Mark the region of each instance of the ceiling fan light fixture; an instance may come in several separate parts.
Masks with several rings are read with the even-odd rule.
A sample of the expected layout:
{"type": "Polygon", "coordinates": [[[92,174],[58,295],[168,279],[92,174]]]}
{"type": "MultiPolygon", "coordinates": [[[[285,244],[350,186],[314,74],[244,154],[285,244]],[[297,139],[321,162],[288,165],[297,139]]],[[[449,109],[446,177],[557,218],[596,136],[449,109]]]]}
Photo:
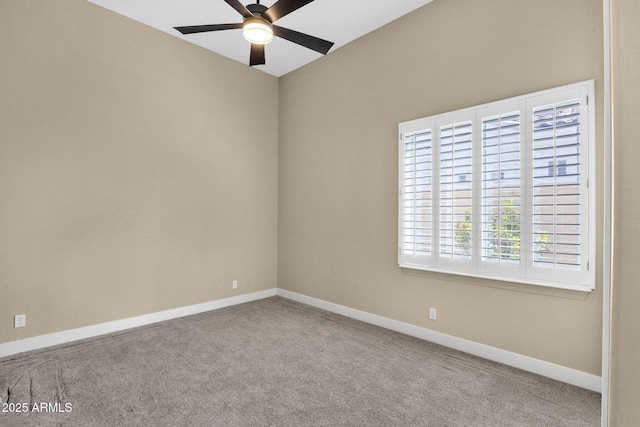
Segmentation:
{"type": "Polygon", "coordinates": [[[245,6],[240,0],[223,0],[243,17],[243,22],[219,24],[173,27],[182,34],[189,34],[211,32],[225,30],[235,30],[242,29],[244,38],[251,43],[249,66],[265,64],[265,49],[264,45],[272,41],[275,36],[325,55],[326,55],[335,43],[303,33],[272,24],[285,16],[315,0],[274,0],[270,7],[260,4],[260,0],[253,0],[257,2],[245,6]]]}
{"type": "Polygon", "coordinates": [[[243,36],[248,41],[255,44],[266,44],[272,41],[273,37],[273,32],[272,25],[264,19],[259,18],[250,18],[245,20],[243,26],[243,36]]]}

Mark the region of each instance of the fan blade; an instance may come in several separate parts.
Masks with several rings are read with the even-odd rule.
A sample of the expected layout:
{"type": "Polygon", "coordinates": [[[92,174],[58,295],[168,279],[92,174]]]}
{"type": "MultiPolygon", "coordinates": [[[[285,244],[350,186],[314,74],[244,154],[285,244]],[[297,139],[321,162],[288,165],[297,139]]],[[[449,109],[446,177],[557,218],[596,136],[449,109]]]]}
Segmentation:
{"type": "Polygon", "coordinates": [[[281,18],[313,1],[314,0],[279,0],[261,15],[272,23],[281,18]]]}
{"type": "Polygon", "coordinates": [[[312,36],[289,29],[275,25],[273,25],[273,33],[277,36],[318,52],[324,55],[330,50],[334,43],[312,36]]]}
{"type": "Polygon", "coordinates": [[[250,66],[259,65],[265,64],[265,45],[252,43],[251,45],[250,60],[250,66]]]}
{"type": "Polygon", "coordinates": [[[247,8],[246,6],[245,6],[237,0],[223,0],[232,7],[244,17],[247,18],[253,18],[254,16],[247,8]]]}
{"type": "Polygon", "coordinates": [[[206,32],[223,30],[238,29],[242,28],[242,23],[232,24],[224,24],[202,25],[193,26],[173,27],[177,30],[183,34],[189,34],[206,32]]]}

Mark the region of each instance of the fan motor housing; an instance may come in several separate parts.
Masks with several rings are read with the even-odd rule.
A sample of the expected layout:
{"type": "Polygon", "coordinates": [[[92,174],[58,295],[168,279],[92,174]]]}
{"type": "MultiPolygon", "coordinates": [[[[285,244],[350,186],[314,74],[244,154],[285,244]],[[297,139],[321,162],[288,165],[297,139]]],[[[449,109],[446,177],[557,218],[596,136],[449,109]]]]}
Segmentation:
{"type": "Polygon", "coordinates": [[[246,7],[250,12],[256,16],[261,17],[264,12],[269,9],[265,6],[260,4],[255,3],[257,4],[251,4],[246,6],[246,7]]]}

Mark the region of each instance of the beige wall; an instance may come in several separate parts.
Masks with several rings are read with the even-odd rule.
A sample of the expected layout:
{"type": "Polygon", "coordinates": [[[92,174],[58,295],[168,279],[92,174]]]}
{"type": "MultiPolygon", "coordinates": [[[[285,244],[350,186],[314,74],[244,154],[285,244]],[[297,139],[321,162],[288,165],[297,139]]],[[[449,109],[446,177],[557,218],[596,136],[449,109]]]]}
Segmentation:
{"type": "Polygon", "coordinates": [[[277,217],[277,79],[81,0],[0,0],[0,307],[0,343],[8,341],[276,287],[277,217]],[[27,328],[13,329],[13,314],[27,314],[27,328]],[[232,279],[240,280],[240,289],[231,290],[232,279]]]}
{"type": "MultiPolygon", "coordinates": [[[[280,79],[279,196],[278,280],[282,288],[594,374],[601,374],[602,282],[593,293],[556,292],[526,285],[503,285],[484,280],[432,273],[412,274],[401,270],[397,264],[397,126],[399,122],[588,79],[596,78],[598,151],[602,152],[602,102],[603,66],[602,3],[597,1],[438,0],[280,79]],[[428,307],[438,308],[438,321],[428,321],[428,307]]],[[[598,206],[602,209],[602,166],[599,162],[598,206]]],[[[598,260],[601,256],[601,235],[598,244],[598,260]]]]}
{"type": "Polygon", "coordinates": [[[640,300],[640,224],[638,220],[640,193],[640,115],[640,82],[639,78],[640,62],[640,29],[637,22],[640,17],[640,3],[636,0],[612,0],[612,52],[614,159],[615,200],[614,207],[614,238],[612,308],[611,406],[610,404],[611,426],[640,426],[640,311],[638,307],[640,300]]]}

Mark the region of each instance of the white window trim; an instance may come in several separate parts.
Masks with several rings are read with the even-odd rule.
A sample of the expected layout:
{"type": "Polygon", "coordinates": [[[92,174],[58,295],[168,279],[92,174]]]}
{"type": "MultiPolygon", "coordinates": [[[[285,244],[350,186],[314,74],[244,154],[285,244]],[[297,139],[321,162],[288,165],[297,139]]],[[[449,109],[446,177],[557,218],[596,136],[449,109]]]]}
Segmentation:
{"type": "MultiPolygon", "coordinates": [[[[595,289],[596,249],[596,162],[595,151],[595,84],[594,79],[582,82],[571,84],[437,115],[399,123],[399,174],[398,233],[399,243],[398,262],[400,267],[405,268],[525,284],[589,292],[595,289]],[[527,105],[519,110],[526,113],[532,111],[533,100],[575,90],[583,91],[586,99],[581,102],[581,110],[586,109],[587,125],[580,128],[587,140],[585,144],[581,139],[580,152],[581,164],[586,163],[588,167],[581,169],[581,197],[587,199],[581,205],[587,208],[580,212],[582,228],[586,227],[587,235],[581,242],[581,247],[587,248],[584,254],[588,267],[585,272],[584,265],[579,273],[584,275],[580,284],[565,281],[560,275],[550,275],[544,278],[506,276],[497,269],[483,269],[480,255],[473,256],[472,262],[460,263],[460,267],[452,263],[441,264],[438,258],[405,256],[403,249],[405,208],[404,207],[404,136],[408,133],[431,128],[434,135],[438,132],[443,119],[449,123],[457,117],[474,116],[473,176],[478,177],[482,173],[481,124],[483,112],[494,111],[498,108],[505,110],[508,105],[527,105]]],[[[521,196],[522,204],[527,205],[526,212],[531,212],[532,202],[529,192],[532,156],[527,155],[522,157],[525,161],[521,162],[522,174],[525,178],[521,196]]],[[[529,149],[529,140],[532,127],[530,114],[524,114],[521,118],[524,130],[523,135],[522,151],[529,149]]],[[[480,179],[473,178],[473,212],[480,212],[481,201],[480,179]]],[[[482,232],[478,224],[482,215],[473,215],[474,246],[477,255],[481,245],[480,238],[482,232]]],[[[532,234],[530,219],[523,215],[521,230],[524,242],[529,242],[532,234]]],[[[439,215],[438,200],[434,195],[431,215],[439,215]]],[[[432,239],[439,239],[438,231],[439,227],[434,220],[432,227],[432,239]]],[[[439,165],[438,150],[432,150],[432,164],[439,165]]],[[[436,188],[439,177],[433,166],[432,188],[436,188]]],[[[521,262],[517,269],[522,270],[530,270],[534,265],[521,262]]]]}

